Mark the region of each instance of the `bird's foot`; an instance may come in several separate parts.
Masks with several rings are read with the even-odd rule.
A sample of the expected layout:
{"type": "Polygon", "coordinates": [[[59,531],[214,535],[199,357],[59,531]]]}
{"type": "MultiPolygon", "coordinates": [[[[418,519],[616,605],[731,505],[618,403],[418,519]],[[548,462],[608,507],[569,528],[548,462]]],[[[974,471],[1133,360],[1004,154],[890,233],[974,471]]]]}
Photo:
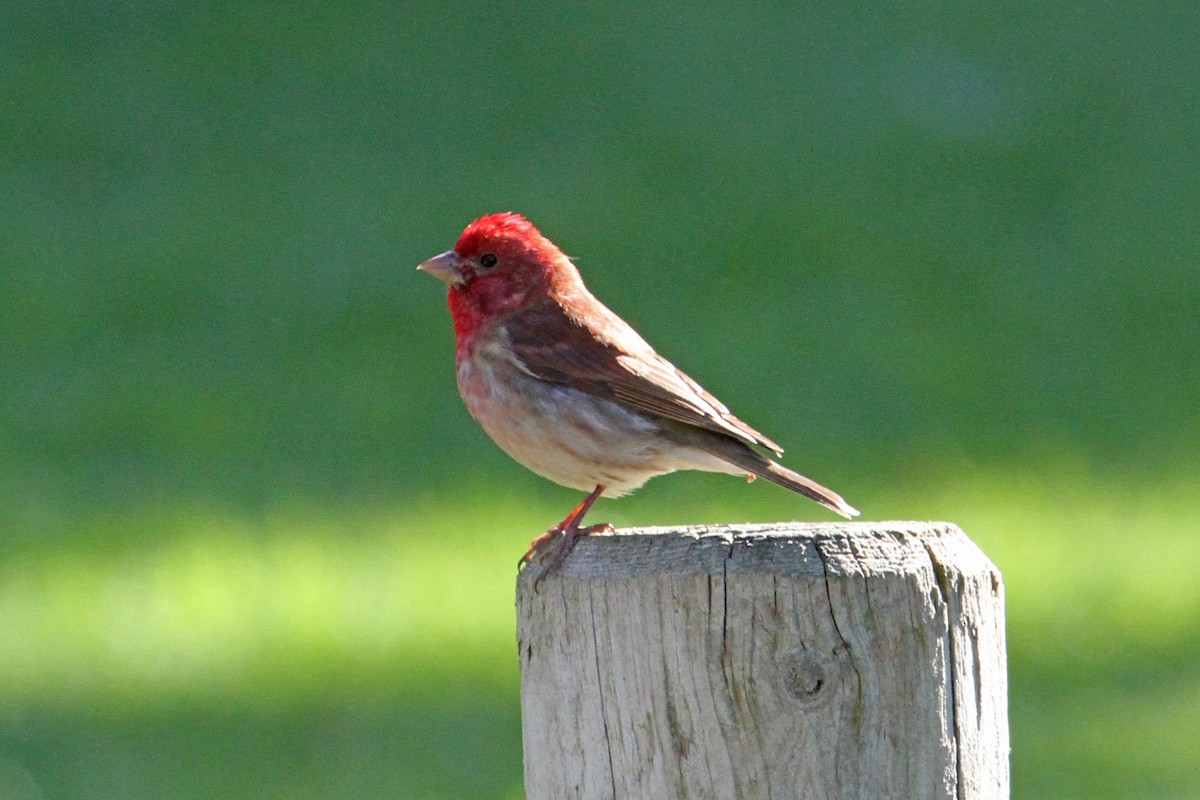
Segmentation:
{"type": "Polygon", "coordinates": [[[542,534],[532,540],[527,550],[518,562],[518,568],[519,570],[529,565],[534,557],[549,545],[550,542],[563,533],[564,525],[561,523],[554,526],[542,534]]]}
{"type": "Polygon", "coordinates": [[[560,568],[572,550],[578,538],[589,535],[614,532],[613,525],[606,523],[583,527],[559,524],[533,540],[528,550],[518,564],[519,568],[529,565],[536,556],[540,556],[539,561],[540,572],[534,582],[535,592],[542,580],[548,575],[560,568]]]}

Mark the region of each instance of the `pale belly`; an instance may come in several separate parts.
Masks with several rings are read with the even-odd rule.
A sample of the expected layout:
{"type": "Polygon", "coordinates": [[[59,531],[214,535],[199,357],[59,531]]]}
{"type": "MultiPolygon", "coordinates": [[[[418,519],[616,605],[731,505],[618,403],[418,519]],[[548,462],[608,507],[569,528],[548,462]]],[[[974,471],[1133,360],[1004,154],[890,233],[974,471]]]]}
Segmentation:
{"type": "Polygon", "coordinates": [[[611,402],[567,387],[548,384],[503,365],[508,379],[504,384],[492,379],[492,364],[478,357],[458,364],[458,388],[470,412],[489,435],[506,453],[533,472],[562,485],[587,492],[604,485],[604,496],[621,496],[639,487],[649,478],[683,468],[702,469],[713,471],[735,471],[711,455],[676,444],[663,435],[657,420],[611,402]]]}

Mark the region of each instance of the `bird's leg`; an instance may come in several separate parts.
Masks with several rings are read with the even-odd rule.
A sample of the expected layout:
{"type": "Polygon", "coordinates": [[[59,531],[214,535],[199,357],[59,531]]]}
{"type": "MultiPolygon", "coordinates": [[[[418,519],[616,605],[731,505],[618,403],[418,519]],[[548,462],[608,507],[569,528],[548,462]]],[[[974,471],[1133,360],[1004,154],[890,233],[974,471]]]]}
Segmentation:
{"type": "Polygon", "coordinates": [[[535,555],[545,552],[543,559],[544,568],[538,580],[559,567],[573,548],[575,540],[579,537],[612,529],[609,524],[600,524],[581,528],[580,523],[587,512],[604,491],[605,487],[599,484],[564,520],[533,540],[528,550],[519,563],[518,567],[527,565],[535,555]],[[557,538],[553,548],[547,549],[549,544],[557,538]]]}

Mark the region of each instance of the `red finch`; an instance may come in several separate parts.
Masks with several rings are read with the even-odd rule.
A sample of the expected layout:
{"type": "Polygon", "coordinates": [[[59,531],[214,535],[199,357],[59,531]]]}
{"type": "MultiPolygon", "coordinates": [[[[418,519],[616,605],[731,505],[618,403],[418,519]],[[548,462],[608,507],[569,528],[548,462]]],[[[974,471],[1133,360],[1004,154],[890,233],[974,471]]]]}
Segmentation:
{"type": "Polygon", "coordinates": [[[653,350],[635,330],[589,293],[572,261],[520,214],[505,213],[482,217],[469,225],[451,250],[421,263],[418,268],[449,284],[448,299],[455,334],[458,389],[470,413],[505,452],[532,471],[559,484],[591,493],[560,523],[533,541],[521,564],[525,564],[550,541],[560,538],[544,559],[548,571],[563,561],[576,538],[609,526],[580,527],[581,520],[599,496],[619,497],[636,489],[652,477],[684,468],[759,477],[809,498],[847,518],[859,513],[836,493],[762,455],[756,447],[782,454],[781,447],[733,415],[719,400],[653,350]]]}

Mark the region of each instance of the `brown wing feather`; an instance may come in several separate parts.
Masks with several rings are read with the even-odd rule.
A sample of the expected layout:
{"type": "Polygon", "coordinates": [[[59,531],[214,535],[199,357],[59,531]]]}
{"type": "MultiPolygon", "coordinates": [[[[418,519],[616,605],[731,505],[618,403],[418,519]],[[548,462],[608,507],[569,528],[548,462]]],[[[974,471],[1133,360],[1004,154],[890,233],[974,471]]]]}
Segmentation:
{"type": "Polygon", "coordinates": [[[781,447],[733,415],[719,400],[653,350],[630,326],[589,295],[589,318],[603,324],[585,324],[579,317],[570,315],[551,298],[519,310],[504,321],[520,323],[504,325],[513,355],[527,372],[544,381],[565,385],[614,401],[631,408],[722,433],[781,454],[781,447]]]}

